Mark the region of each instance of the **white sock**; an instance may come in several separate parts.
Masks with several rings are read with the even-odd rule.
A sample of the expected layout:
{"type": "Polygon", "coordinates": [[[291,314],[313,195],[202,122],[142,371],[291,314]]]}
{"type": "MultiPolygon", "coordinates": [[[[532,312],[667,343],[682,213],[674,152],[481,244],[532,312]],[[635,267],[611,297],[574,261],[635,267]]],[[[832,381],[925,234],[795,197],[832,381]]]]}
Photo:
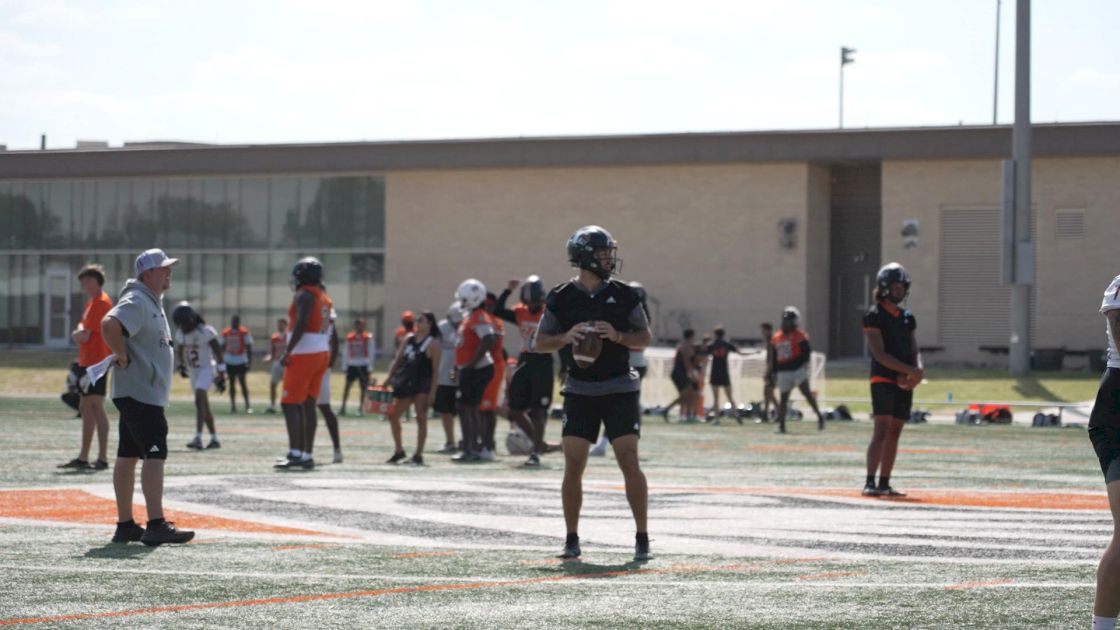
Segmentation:
{"type": "Polygon", "coordinates": [[[215,432],[210,432],[210,437],[212,441],[217,441],[218,439],[218,435],[215,430],[215,432]]]}
{"type": "Polygon", "coordinates": [[[302,451],[297,449],[291,449],[289,455],[294,458],[301,458],[302,456],[302,451]]]}
{"type": "Polygon", "coordinates": [[[301,460],[304,461],[311,460],[312,458],[312,453],[310,452],[303,452],[302,455],[301,460]]]}
{"type": "Polygon", "coordinates": [[[200,432],[196,432],[195,439],[197,441],[201,441],[202,433],[200,432]]]}
{"type": "Polygon", "coordinates": [[[1116,628],[1117,617],[1105,617],[1093,615],[1092,630],[1115,630],[1116,628]]]}

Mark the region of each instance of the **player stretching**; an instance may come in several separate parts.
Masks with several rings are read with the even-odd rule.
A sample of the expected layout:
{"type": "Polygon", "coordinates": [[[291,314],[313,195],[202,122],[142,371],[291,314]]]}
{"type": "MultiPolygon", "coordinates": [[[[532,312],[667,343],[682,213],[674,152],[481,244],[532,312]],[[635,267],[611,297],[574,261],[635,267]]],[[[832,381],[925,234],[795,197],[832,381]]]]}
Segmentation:
{"type": "Polygon", "coordinates": [[[312,256],[298,260],[292,271],[292,283],[295,292],[288,316],[293,323],[288,347],[280,362],[285,366],[283,394],[281,401],[289,439],[289,452],[287,458],[274,466],[278,469],[314,469],[312,452],[316,421],[315,407],[324,374],[329,367],[330,350],[329,337],[331,322],[332,301],[322,285],[323,267],[320,261],[312,256]]]}
{"type": "Polygon", "coordinates": [[[195,400],[196,410],[196,434],[187,447],[193,449],[203,449],[202,430],[204,423],[209,430],[211,440],[204,448],[209,449],[221,448],[208,398],[208,388],[215,383],[220,394],[224,387],[224,375],[226,368],[216,330],[207,324],[188,302],[181,302],[172,312],[172,321],[177,328],[176,351],[180,374],[184,377],[189,377],[195,400]]]}
{"type": "Polygon", "coordinates": [[[1107,349],[1107,367],[1102,377],[1094,405],[1090,416],[1088,433],[1104,476],[1114,527],[1113,536],[1104,552],[1098,567],[1092,626],[1094,630],[1114,630],[1120,610],[1120,544],[1115,527],[1120,521],[1120,470],[1120,380],[1120,290],[1120,276],[1116,276],[1105,291],[1100,312],[1106,317],[1107,349]]]}
{"type": "Polygon", "coordinates": [[[923,375],[922,361],[914,332],[917,323],[911,312],[902,308],[899,304],[908,296],[911,278],[901,265],[892,262],[879,269],[874,297],[876,303],[871,306],[864,318],[863,325],[868,347],[872,357],[870,386],[873,411],[874,431],[867,453],[867,474],[863,496],[906,496],[890,487],[890,477],[896,456],[900,435],[910,415],[914,387],[921,382],[923,375]],[[879,484],[875,484],[875,472],[879,472],[879,484]]]}
{"type": "Polygon", "coordinates": [[[553,391],[553,361],[551,353],[532,352],[530,348],[544,310],[545,288],[539,276],[530,275],[522,285],[519,280],[511,280],[508,287],[498,297],[495,315],[517,325],[521,338],[521,350],[509,386],[509,399],[510,420],[528,436],[533,444],[533,449],[524,465],[528,467],[540,467],[540,454],[547,452],[544,434],[553,391]],[[506,308],[506,303],[512,292],[520,286],[521,302],[511,310],[506,308]]]}
{"type": "Polygon", "coordinates": [[[552,289],[546,300],[546,311],[540,322],[534,350],[572,355],[572,344],[579,344],[587,334],[597,335],[603,340],[599,357],[589,367],[581,367],[573,360],[564,387],[563,449],[565,460],[562,499],[567,535],[561,558],[575,558],[581,555],[578,527],[582,501],[582,478],[591,446],[597,439],[603,425],[624,478],[627,498],[636,524],[635,562],[651,559],[647,523],[648,489],[638,456],[641,414],[640,403],[640,379],[629,363],[629,350],[648,347],[651,337],[648,322],[636,291],[625,283],[610,278],[622,263],[616,257],[617,243],[607,231],[597,225],[579,228],[568,240],[567,251],[570,263],[579,269],[579,276],[552,289]]]}

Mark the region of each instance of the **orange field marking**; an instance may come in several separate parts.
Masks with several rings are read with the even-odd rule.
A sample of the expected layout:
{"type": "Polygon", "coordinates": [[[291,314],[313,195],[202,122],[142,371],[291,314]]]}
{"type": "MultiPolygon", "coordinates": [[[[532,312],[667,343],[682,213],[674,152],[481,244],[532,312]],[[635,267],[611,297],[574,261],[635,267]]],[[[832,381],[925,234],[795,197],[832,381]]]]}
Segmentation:
{"type": "MultiPolygon", "coordinates": [[[[1109,510],[1107,495],[1051,492],[987,492],[968,490],[925,490],[909,491],[908,496],[896,498],[863,498],[859,489],[794,487],[734,487],[712,486],[650,486],[650,491],[663,492],[760,495],[787,495],[856,498],[872,501],[967,507],[1010,508],[1067,510],[1109,510]]],[[[624,491],[624,485],[597,485],[596,489],[616,491],[624,491]]]]}
{"type": "Polygon", "coordinates": [[[443,557],[459,555],[457,552],[445,551],[433,551],[431,552],[422,552],[400,553],[392,555],[395,558],[408,559],[434,557],[443,557]]]}
{"type": "MultiPolygon", "coordinates": [[[[12,490],[0,491],[0,517],[79,523],[116,524],[116,506],[114,501],[99,497],[82,490],[70,489],[52,490],[12,490]]],[[[323,532],[260,523],[173,510],[167,510],[164,517],[184,528],[216,529],[241,532],[324,536],[323,532]]],[[[134,505],[134,518],[140,523],[147,519],[142,505],[134,505]]]]}
{"type": "Polygon", "coordinates": [[[826,572],[813,574],[809,574],[798,576],[798,580],[806,581],[817,580],[830,579],[842,577],[848,577],[863,576],[867,575],[867,572],[859,571],[837,571],[835,572],[826,572]]]}
{"type": "Polygon", "coordinates": [[[947,590],[968,590],[980,588],[1010,584],[1014,582],[1012,579],[998,579],[1000,580],[984,581],[974,581],[943,587],[947,590]]]}
{"type": "Polygon", "coordinates": [[[475,590],[585,579],[596,579],[636,575],[687,573],[712,571],[760,570],[765,564],[787,564],[816,561],[818,558],[802,558],[733,565],[677,565],[656,569],[631,569],[568,575],[527,578],[489,582],[435,584],[309,595],[174,605],[92,613],[81,613],[36,617],[0,619],[0,625],[12,625],[46,623],[92,619],[115,618],[154,614],[281,604],[301,603],[402,594],[465,590],[475,590]]]}
{"type": "Polygon", "coordinates": [[[951,448],[900,448],[897,452],[907,454],[928,454],[951,455],[974,455],[983,454],[984,451],[973,449],[951,448]]]}
{"type": "Polygon", "coordinates": [[[270,548],[274,551],[284,551],[310,549],[323,549],[337,547],[337,544],[303,544],[301,545],[277,545],[270,548]]]}
{"type": "Polygon", "coordinates": [[[841,445],[799,445],[777,444],[770,445],[762,444],[749,446],[749,450],[765,452],[850,452],[860,450],[864,450],[853,446],[841,445]]]}

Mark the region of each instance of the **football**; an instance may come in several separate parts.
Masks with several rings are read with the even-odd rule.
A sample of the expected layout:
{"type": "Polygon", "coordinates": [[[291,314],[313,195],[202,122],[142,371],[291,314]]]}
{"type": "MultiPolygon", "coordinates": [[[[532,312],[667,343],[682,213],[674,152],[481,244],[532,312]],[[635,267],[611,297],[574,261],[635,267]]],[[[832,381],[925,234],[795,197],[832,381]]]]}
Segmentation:
{"type": "Polygon", "coordinates": [[[583,326],[587,333],[582,340],[573,345],[573,357],[579,368],[589,368],[598,358],[602,349],[602,340],[593,329],[593,322],[587,322],[582,324],[576,324],[583,326]]]}
{"type": "Polygon", "coordinates": [[[900,373],[897,378],[897,384],[900,389],[908,391],[914,389],[917,383],[913,383],[908,375],[900,373]]]}

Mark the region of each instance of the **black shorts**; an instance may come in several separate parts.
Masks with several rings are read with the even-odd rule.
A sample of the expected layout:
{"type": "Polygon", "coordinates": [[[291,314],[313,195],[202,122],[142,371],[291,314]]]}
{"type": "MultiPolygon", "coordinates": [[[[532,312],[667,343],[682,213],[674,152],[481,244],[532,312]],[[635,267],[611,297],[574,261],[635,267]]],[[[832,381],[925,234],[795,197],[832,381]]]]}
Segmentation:
{"type": "Polygon", "coordinates": [[[247,364],[230,364],[226,363],[227,371],[228,376],[232,377],[236,376],[245,375],[248,373],[249,369],[247,364]]]}
{"type": "MultiPolygon", "coordinates": [[[[108,372],[106,372],[97,382],[92,385],[89,391],[82,393],[79,388],[79,394],[82,396],[105,396],[107,391],[108,372]]],[[[86,374],[87,369],[84,367],[78,367],[75,373],[79,379],[86,374]]]]}
{"type": "Polygon", "coordinates": [[[454,414],[456,411],[455,407],[457,394],[456,387],[452,385],[439,385],[436,391],[435,398],[432,404],[433,409],[436,413],[443,414],[454,414]]]}
{"type": "Polygon", "coordinates": [[[511,410],[522,411],[533,409],[550,409],[553,393],[553,373],[551,360],[547,362],[535,361],[526,362],[517,366],[512,375],[508,393],[509,406],[511,410]]]}
{"type": "Polygon", "coordinates": [[[639,374],[639,379],[644,379],[645,376],[648,370],[648,366],[644,365],[642,366],[634,366],[635,371],[639,374]]]}
{"type": "Polygon", "coordinates": [[[458,404],[475,407],[479,406],[484,396],[485,391],[493,377],[495,371],[492,364],[481,368],[460,368],[458,376],[457,399],[458,404]]]}
{"type": "Polygon", "coordinates": [[[695,382],[685,374],[677,372],[672,372],[670,376],[679,393],[691,389],[695,389],[695,382]]]}
{"type": "Polygon", "coordinates": [[[358,366],[352,365],[347,367],[346,378],[347,384],[356,380],[361,381],[368,381],[369,375],[369,366],[358,366]]]}
{"type": "Polygon", "coordinates": [[[731,383],[729,373],[726,371],[712,371],[709,378],[710,385],[714,387],[730,387],[731,383]]]}
{"type": "Polygon", "coordinates": [[[398,396],[394,390],[393,394],[394,398],[412,398],[419,395],[430,395],[432,382],[431,378],[421,378],[418,383],[416,390],[410,393],[406,396],[398,396]]]}
{"type": "Polygon", "coordinates": [[[1107,483],[1120,479],[1120,368],[1107,368],[1102,376],[1089,421],[1089,436],[1107,483]]]}
{"type": "Polygon", "coordinates": [[[166,459],[168,426],[164,412],[164,408],[144,403],[129,397],[112,399],[120,413],[119,428],[119,443],[117,453],[117,458],[166,459]]]}
{"type": "Polygon", "coordinates": [[[913,390],[904,390],[894,383],[872,383],[870,387],[872,402],[872,416],[888,416],[901,420],[909,420],[911,412],[913,396],[913,390]]]}
{"type": "Polygon", "coordinates": [[[641,409],[640,404],[640,391],[598,396],[585,396],[565,393],[563,406],[564,414],[562,436],[580,437],[592,443],[597,442],[601,423],[605,434],[609,441],[631,434],[640,436],[641,409]]]}

